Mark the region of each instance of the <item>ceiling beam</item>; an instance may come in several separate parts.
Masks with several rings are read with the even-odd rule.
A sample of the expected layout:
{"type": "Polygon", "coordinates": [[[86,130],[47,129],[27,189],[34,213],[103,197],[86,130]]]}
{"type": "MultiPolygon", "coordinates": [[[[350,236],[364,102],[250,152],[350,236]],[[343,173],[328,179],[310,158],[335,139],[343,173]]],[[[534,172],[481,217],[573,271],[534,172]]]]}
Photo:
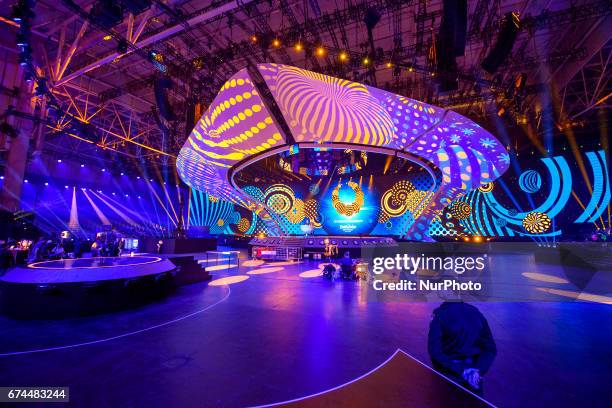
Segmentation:
{"type": "MultiPolygon", "coordinates": [[[[146,38],[136,43],[134,48],[130,48],[124,56],[130,54],[139,49],[149,46],[185,30],[187,28],[200,24],[241,7],[253,1],[254,0],[233,0],[217,8],[203,13],[191,18],[185,23],[181,23],[146,38]]],[[[94,62],[71,73],[63,78],[57,85],[64,84],[82,75],[107,64],[114,60],[121,54],[114,52],[94,62]]]]}

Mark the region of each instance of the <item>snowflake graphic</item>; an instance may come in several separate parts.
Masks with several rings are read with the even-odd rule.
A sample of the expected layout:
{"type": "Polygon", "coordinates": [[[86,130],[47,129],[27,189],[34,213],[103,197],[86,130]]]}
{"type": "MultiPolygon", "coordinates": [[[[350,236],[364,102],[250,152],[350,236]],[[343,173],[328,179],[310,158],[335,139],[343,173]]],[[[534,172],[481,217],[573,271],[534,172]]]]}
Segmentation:
{"type": "Polygon", "coordinates": [[[497,156],[498,159],[506,164],[509,164],[510,162],[510,156],[506,153],[504,153],[497,156]]]}
{"type": "Polygon", "coordinates": [[[458,143],[461,139],[460,135],[456,134],[452,134],[450,138],[451,142],[454,143],[458,143]]]}
{"type": "Polygon", "coordinates": [[[495,141],[489,138],[481,138],[479,141],[481,145],[482,146],[488,149],[494,147],[495,143],[495,141]]]}
{"type": "Polygon", "coordinates": [[[469,136],[470,135],[472,135],[476,132],[472,129],[468,128],[465,128],[461,130],[462,133],[469,136]]]}

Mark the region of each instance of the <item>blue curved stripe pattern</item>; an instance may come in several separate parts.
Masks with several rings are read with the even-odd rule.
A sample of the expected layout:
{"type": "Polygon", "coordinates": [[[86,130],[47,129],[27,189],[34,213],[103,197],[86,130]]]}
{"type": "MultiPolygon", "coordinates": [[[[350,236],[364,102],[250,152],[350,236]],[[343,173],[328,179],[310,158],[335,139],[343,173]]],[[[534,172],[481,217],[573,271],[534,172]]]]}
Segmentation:
{"type": "Polygon", "coordinates": [[[576,219],[575,223],[585,222],[588,218],[588,222],[594,222],[604,211],[610,203],[611,195],[608,169],[604,150],[596,152],[587,152],[586,154],[593,170],[593,192],[589,203],[581,215],[576,219]]]}

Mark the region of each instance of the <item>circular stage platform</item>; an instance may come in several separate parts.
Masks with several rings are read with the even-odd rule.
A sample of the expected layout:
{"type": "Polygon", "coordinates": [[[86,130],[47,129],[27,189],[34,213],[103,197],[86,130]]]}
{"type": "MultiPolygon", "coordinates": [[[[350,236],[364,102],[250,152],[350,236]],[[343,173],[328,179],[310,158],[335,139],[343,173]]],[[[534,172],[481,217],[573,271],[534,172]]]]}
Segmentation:
{"type": "Polygon", "coordinates": [[[108,312],[136,306],[166,295],[174,286],[174,278],[177,267],[169,260],[153,256],[134,256],[130,257],[110,257],[71,259],[37,262],[24,267],[11,269],[4,276],[0,277],[0,306],[2,313],[21,318],[61,318],[108,312]]]}

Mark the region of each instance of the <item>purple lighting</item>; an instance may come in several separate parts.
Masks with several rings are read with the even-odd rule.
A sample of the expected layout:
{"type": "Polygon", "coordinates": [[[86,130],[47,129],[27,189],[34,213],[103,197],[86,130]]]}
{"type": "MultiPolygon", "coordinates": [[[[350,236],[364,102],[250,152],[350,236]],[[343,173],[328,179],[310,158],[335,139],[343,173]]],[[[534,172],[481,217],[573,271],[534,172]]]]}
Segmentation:
{"type": "MultiPolygon", "coordinates": [[[[440,182],[434,195],[405,234],[416,240],[426,240],[425,232],[433,219],[453,200],[500,177],[508,169],[507,151],[492,134],[478,124],[455,112],[365,85],[281,64],[260,64],[256,67],[264,79],[295,141],[302,144],[327,143],[332,148],[345,148],[354,145],[366,151],[381,148],[407,155],[431,164],[431,173],[439,173],[440,182]]],[[[238,189],[229,176],[241,161],[279,147],[290,149],[274,119],[276,114],[269,112],[260,97],[247,70],[243,69],[229,78],[195,127],[179,154],[176,164],[181,179],[190,187],[228,201],[248,207],[264,204],[238,189]],[[225,126],[226,121],[235,125],[225,126]]],[[[317,163],[324,161],[317,157],[317,163]]]]}

